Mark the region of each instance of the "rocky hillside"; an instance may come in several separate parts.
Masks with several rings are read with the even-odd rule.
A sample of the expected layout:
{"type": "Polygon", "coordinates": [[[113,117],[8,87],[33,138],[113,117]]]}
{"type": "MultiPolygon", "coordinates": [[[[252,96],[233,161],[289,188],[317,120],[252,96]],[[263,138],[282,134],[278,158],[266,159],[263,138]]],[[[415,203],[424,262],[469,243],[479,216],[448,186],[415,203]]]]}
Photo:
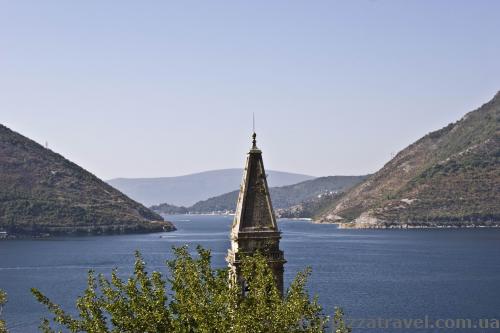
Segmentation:
{"type": "Polygon", "coordinates": [[[275,209],[276,215],[281,218],[311,218],[323,211],[331,206],[331,203],[339,198],[343,195],[343,192],[331,192],[329,193],[325,193],[291,206],[284,208],[279,208],[275,209]]]}
{"type": "Polygon", "coordinates": [[[500,225],[500,134],[499,130],[500,114],[500,92],[493,99],[476,110],[468,113],[460,120],[425,136],[399,153],[380,170],[341,197],[334,200],[328,208],[317,214],[316,219],[323,222],[343,222],[344,227],[396,227],[500,225]]]}
{"type": "MultiPolygon", "coordinates": [[[[273,206],[276,211],[289,208],[305,201],[309,201],[323,195],[345,191],[363,180],[367,176],[330,176],[328,177],[321,177],[291,185],[279,187],[271,187],[270,190],[273,206]]],[[[200,201],[189,207],[178,207],[167,204],[152,206],[151,209],[161,213],[170,214],[190,212],[195,213],[231,212],[235,209],[238,196],[238,191],[233,191],[228,193],[200,201]]]]}
{"type": "Polygon", "coordinates": [[[60,155],[13,131],[0,124],[0,229],[14,235],[73,234],[85,233],[118,233],[158,231],[175,229],[171,223],[163,221],[162,217],[136,202],[77,165],[69,161],[60,155]]]}

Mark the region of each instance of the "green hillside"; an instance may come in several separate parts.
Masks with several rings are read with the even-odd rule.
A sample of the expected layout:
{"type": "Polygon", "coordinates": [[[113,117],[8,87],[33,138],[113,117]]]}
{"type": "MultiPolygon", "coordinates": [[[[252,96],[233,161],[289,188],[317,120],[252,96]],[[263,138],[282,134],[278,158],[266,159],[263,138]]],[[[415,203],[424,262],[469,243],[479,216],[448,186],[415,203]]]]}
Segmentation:
{"type": "Polygon", "coordinates": [[[134,201],[77,165],[69,161],[60,155],[13,131],[0,124],[0,229],[16,235],[67,234],[144,232],[167,230],[173,230],[174,226],[169,222],[165,222],[162,217],[140,204],[134,201]]]}

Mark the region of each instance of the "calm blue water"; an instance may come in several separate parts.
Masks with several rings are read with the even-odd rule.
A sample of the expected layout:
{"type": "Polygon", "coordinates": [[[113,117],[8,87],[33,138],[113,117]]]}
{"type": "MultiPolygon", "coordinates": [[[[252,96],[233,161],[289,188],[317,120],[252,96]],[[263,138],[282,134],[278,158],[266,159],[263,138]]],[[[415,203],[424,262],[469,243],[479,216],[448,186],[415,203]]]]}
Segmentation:
{"type": "MultiPolygon", "coordinates": [[[[331,314],[335,305],[342,305],[350,318],[423,318],[427,315],[432,318],[500,318],[500,229],[451,230],[340,230],[332,225],[317,225],[304,221],[284,221],[279,222],[283,234],[282,247],[288,262],[285,267],[287,285],[296,272],[310,265],[314,271],[310,281],[310,292],[318,294],[326,314],[331,314]]],[[[129,274],[133,263],[133,250],[140,250],[148,263],[149,270],[160,270],[166,272],[164,261],[170,257],[172,245],[196,244],[212,249],[215,266],[225,266],[224,258],[229,244],[228,235],[232,217],[216,216],[174,216],[169,219],[175,222],[179,230],[175,232],[158,234],[5,241],[0,241],[0,287],[9,293],[9,302],[3,314],[12,332],[36,332],[40,317],[48,315],[44,308],[36,302],[29,292],[30,287],[37,287],[66,309],[73,308],[75,299],[85,287],[87,271],[92,268],[98,272],[108,273],[115,267],[125,274],[129,274]]],[[[433,332],[432,330],[404,330],[404,332],[433,332]]],[[[456,330],[447,329],[434,332],[451,332],[456,330]]],[[[482,332],[482,330],[466,330],[472,332],[482,332]]],[[[484,332],[496,332],[490,329],[484,332]]],[[[371,330],[354,330],[366,332],[371,330]]]]}

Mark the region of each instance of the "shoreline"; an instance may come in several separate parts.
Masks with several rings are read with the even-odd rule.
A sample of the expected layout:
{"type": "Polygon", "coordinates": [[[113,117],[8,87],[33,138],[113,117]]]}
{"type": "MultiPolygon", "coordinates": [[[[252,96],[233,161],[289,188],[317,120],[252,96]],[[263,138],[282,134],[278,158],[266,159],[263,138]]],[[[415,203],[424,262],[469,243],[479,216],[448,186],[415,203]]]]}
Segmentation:
{"type": "Polygon", "coordinates": [[[71,227],[67,226],[48,226],[40,228],[37,230],[21,229],[16,232],[2,231],[6,233],[0,237],[0,241],[5,240],[39,239],[49,239],[61,237],[76,237],[99,236],[127,235],[136,234],[143,234],[163,232],[172,232],[178,230],[173,223],[169,221],[151,221],[146,224],[117,224],[105,225],[83,226],[75,226],[71,227]]]}
{"type": "Polygon", "coordinates": [[[349,229],[355,230],[370,229],[400,229],[398,230],[405,229],[480,229],[491,228],[493,229],[500,228],[500,223],[498,224],[487,225],[481,224],[466,224],[462,225],[452,224],[453,225],[446,224],[424,225],[410,225],[406,224],[398,225],[365,225],[353,224],[342,222],[326,222],[314,221],[311,223],[318,224],[332,224],[337,225],[338,228],[346,230],[349,229]]]}
{"type": "MultiPolygon", "coordinates": [[[[162,216],[166,217],[169,216],[233,216],[234,218],[234,213],[229,214],[225,214],[221,213],[222,214],[208,213],[188,213],[186,214],[163,214],[162,216]]],[[[301,218],[302,217],[295,218],[281,217],[277,217],[277,220],[283,220],[304,221],[308,221],[313,222],[312,218],[305,217],[301,218]]]]}
{"type": "MultiPolygon", "coordinates": [[[[388,225],[378,224],[367,225],[361,226],[357,224],[345,222],[324,222],[305,217],[301,218],[297,218],[277,217],[278,220],[302,221],[306,221],[314,224],[335,225],[340,229],[351,229],[355,230],[368,229],[436,229],[465,229],[488,228],[500,228],[500,222],[488,222],[493,223],[492,225],[478,224],[462,224],[464,225],[453,224],[413,225],[407,224],[407,223],[399,225],[395,224],[388,225]]],[[[164,216],[234,216],[234,214],[198,213],[190,213],[186,214],[167,214],[164,216]]]]}

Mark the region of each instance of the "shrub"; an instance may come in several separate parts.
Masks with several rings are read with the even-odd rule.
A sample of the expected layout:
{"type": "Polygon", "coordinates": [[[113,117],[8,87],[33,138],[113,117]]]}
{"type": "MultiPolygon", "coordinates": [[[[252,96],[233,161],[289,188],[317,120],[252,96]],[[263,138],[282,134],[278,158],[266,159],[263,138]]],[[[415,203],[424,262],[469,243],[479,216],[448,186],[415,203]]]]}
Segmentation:
{"type": "MultiPolygon", "coordinates": [[[[264,257],[260,254],[246,257],[241,266],[243,276],[247,283],[248,289],[243,297],[237,284],[233,283],[228,269],[213,269],[211,265],[211,252],[198,246],[196,258],[189,254],[187,247],[174,248],[175,258],[167,262],[170,271],[169,278],[164,279],[159,272],[147,273],[145,264],[140,254],[136,251],[134,273],[127,281],[122,280],[114,269],[109,279],[102,275],[95,276],[94,272],[89,271],[87,287],[83,295],[77,299],[76,304],[79,315],[75,318],[45,296],[38,289],[31,289],[34,296],[50,310],[54,316],[53,320],[44,319],[40,327],[45,332],[55,332],[50,325],[56,324],[66,328],[71,332],[155,332],[256,332],[323,332],[329,318],[321,314],[321,309],[316,297],[311,300],[305,288],[310,269],[298,273],[285,295],[281,297],[276,287],[272,273],[264,257]]],[[[336,327],[341,327],[340,333],[350,332],[344,327],[341,314],[335,317],[336,327]]]]}
{"type": "MultiPolygon", "coordinates": [[[[3,308],[3,306],[7,301],[7,294],[2,290],[0,290],[0,316],[1,316],[3,308]]],[[[7,333],[6,325],[4,321],[1,318],[0,320],[0,333],[7,333]]]]}

